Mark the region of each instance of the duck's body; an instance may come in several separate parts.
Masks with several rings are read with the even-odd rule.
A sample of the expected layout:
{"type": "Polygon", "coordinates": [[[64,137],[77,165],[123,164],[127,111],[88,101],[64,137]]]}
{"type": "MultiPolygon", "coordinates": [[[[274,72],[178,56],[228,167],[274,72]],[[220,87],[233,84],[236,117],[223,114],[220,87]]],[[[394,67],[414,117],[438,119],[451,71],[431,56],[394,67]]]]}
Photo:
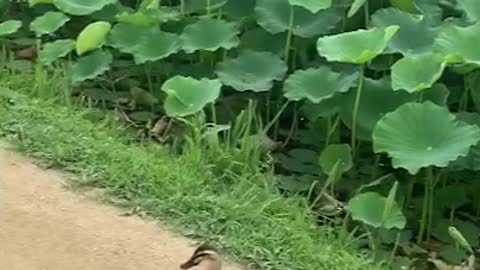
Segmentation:
{"type": "Polygon", "coordinates": [[[191,270],[222,270],[222,259],[220,255],[212,248],[206,245],[201,245],[195,250],[193,254],[189,259],[189,260],[182,264],[179,268],[186,270],[186,269],[191,270]]]}

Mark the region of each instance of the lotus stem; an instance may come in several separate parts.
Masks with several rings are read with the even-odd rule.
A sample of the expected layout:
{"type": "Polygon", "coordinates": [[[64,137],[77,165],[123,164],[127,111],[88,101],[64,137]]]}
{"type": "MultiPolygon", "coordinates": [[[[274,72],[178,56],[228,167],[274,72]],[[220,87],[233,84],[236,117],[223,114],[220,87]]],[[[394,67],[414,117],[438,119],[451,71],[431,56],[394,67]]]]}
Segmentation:
{"type": "Polygon", "coordinates": [[[450,210],[449,217],[450,225],[453,225],[455,220],[455,208],[452,207],[450,210]]]}
{"type": "Polygon", "coordinates": [[[211,112],[212,122],[215,124],[217,124],[217,121],[216,110],[214,102],[212,102],[211,105],[211,112]]]}
{"type": "Polygon", "coordinates": [[[289,20],[289,22],[287,36],[285,47],[285,56],[284,54],[285,61],[287,64],[288,66],[290,55],[291,46],[293,34],[293,29],[295,17],[295,11],[292,5],[290,5],[289,20]]]}
{"type": "Polygon", "coordinates": [[[363,89],[364,77],[364,65],[361,65],[360,68],[359,80],[354,105],[352,119],[352,131],[351,138],[352,156],[355,157],[356,155],[356,136],[358,109],[359,111],[361,97],[363,89]]]}
{"type": "Polygon", "coordinates": [[[427,240],[429,241],[431,237],[433,224],[433,215],[434,195],[434,190],[436,183],[434,175],[433,168],[429,166],[429,174],[428,179],[430,183],[429,184],[429,207],[428,211],[429,213],[427,227],[427,240]]]}
{"type": "Polygon", "coordinates": [[[329,123],[328,133],[327,134],[326,139],[325,146],[328,146],[330,144],[332,135],[334,134],[337,129],[338,126],[340,121],[340,117],[338,116],[337,116],[333,124],[333,125],[330,126],[331,122],[331,118],[328,119],[329,123]]]}
{"type": "Polygon", "coordinates": [[[207,15],[210,15],[211,13],[211,0],[207,0],[207,6],[206,7],[207,15]]]}
{"type": "Polygon", "coordinates": [[[292,138],[297,128],[298,124],[298,119],[297,121],[298,115],[298,113],[296,104],[294,104],[294,110],[293,119],[287,137],[282,145],[282,147],[286,147],[292,138]]]}
{"type": "Polygon", "coordinates": [[[405,207],[408,207],[410,204],[413,193],[413,191],[416,181],[416,175],[412,175],[407,185],[407,189],[405,201],[405,207]]]}
{"type": "Polygon", "coordinates": [[[365,27],[368,27],[369,23],[369,2],[370,1],[366,0],[364,4],[364,8],[365,20],[365,27]]]}
{"type": "Polygon", "coordinates": [[[433,172],[431,167],[427,167],[427,175],[426,180],[424,186],[424,194],[422,212],[422,217],[421,221],[418,235],[417,242],[419,245],[424,239],[424,235],[427,234],[427,239],[431,238],[429,235],[431,232],[431,217],[432,213],[429,211],[434,210],[430,208],[433,207],[433,199],[429,197],[433,196],[433,172]]]}
{"type": "Polygon", "coordinates": [[[378,172],[379,170],[378,169],[380,161],[380,155],[375,155],[374,164],[372,171],[371,178],[372,180],[377,178],[378,172]]]}
{"type": "Polygon", "coordinates": [[[180,0],[180,7],[182,16],[186,15],[185,14],[185,0],[180,0]]]}

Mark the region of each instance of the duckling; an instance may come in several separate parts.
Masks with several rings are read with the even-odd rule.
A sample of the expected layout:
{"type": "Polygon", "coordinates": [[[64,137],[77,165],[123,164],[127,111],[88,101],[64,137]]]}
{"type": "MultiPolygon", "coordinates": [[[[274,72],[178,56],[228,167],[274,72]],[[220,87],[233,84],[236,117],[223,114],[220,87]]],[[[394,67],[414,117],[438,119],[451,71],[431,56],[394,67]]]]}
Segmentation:
{"type": "Polygon", "coordinates": [[[217,252],[217,251],[208,245],[202,244],[195,250],[193,254],[189,259],[189,260],[184,263],[180,265],[180,268],[186,270],[186,269],[195,270],[222,270],[222,260],[221,256],[217,252]]]}

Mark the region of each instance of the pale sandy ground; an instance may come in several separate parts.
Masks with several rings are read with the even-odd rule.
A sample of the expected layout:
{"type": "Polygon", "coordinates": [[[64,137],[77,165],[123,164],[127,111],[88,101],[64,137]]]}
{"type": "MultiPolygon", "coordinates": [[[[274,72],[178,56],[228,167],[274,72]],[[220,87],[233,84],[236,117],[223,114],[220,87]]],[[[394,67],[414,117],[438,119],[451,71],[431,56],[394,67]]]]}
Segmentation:
{"type": "MultiPolygon", "coordinates": [[[[60,173],[43,170],[33,164],[31,160],[0,147],[0,270],[7,270],[169,270],[178,269],[179,264],[188,257],[195,248],[190,241],[172,233],[156,223],[132,216],[121,216],[119,210],[99,203],[85,196],[66,190],[60,173]]],[[[237,266],[226,265],[225,270],[240,270],[237,266]]]]}

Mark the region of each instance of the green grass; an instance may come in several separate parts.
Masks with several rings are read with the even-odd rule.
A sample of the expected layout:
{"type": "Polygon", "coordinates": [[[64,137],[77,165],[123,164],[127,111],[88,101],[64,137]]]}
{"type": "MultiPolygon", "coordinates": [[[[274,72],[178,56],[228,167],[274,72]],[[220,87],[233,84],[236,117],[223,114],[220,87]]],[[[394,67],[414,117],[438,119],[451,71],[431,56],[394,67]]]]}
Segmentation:
{"type": "Polygon", "coordinates": [[[299,199],[282,197],[267,185],[253,185],[251,179],[237,179],[231,186],[220,185],[208,168],[186,156],[176,158],[169,155],[153,144],[143,146],[131,144],[127,135],[112,121],[91,121],[89,116],[91,112],[85,109],[74,110],[59,105],[52,101],[32,98],[6,89],[27,90],[33,87],[33,78],[3,76],[0,89],[0,134],[17,147],[19,151],[38,158],[48,165],[72,172],[79,177],[71,180],[78,184],[106,189],[110,195],[127,202],[129,207],[138,207],[150,215],[159,217],[170,225],[198,240],[207,240],[227,253],[261,269],[316,269],[373,270],[382,268],[373,264],[367,259],[345,249],[329,234],[315,225],[299,199]]]}

